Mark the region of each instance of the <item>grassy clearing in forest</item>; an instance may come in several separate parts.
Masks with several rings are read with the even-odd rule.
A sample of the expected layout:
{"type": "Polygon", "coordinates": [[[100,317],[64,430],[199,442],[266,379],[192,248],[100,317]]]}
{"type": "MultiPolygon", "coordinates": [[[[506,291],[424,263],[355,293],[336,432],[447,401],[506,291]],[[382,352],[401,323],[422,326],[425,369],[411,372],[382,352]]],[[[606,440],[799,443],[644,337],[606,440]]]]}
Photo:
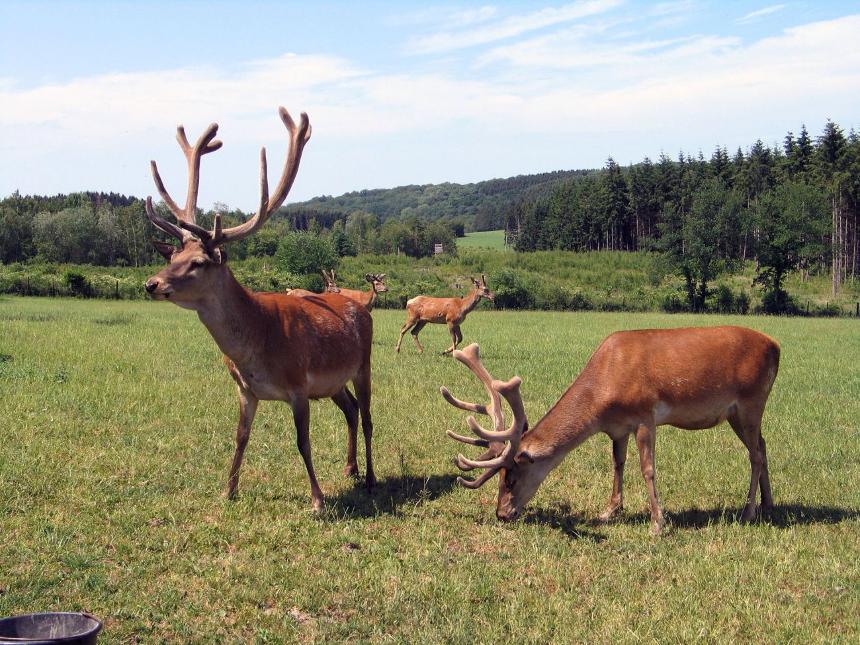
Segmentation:
{"type": "Polygon", "coordinates": [[[510,248],[505,246],[505,230],[495,230],[493,231],[482,231],[466,233],[465,236],[456,240],[458,248],[487,248],[500,251],[511,250],[510,248]]]}
{"type": "Polygon", "coordinates": [[[237,415],[236,393],[213,341],[193,313],[165,303],[6,298],[0,299],[0,428],[0,615],[49,610],[88,610],[105,619],[104,642],[286,642],[290,641],[455,642],[814,641],[860,639],[860,351],[857,320],[602,313],[473,312],[462,326],[466,343],[479,341],[487,368],[499,379],[521,374],[526,408],[532,423],[559,397],[604,335],[619,329],[736,323],[763,330],[782,343],[782,365],[763,421],[776,509],[771,521],[744,527],[736,522],[750,477],[746,450],[727,426],[694,433],[664,427],[657,433],[657,481],[669,522],[663,537],[650,537],[645,490],[633,441],[629,451],[624,518],[608,527],[592,524],[611,492],[610,443],[604,436],[587,441],[547,478],[522,521],[506,526],[494,520],[495,482],[473,492],[457,487],[451,457],[464,446],[445,438],[445,428],[465,431],[465,414],[450,407],[437,393],[443,383],[461,398],[483,400],[482,388],[463,365],[435,354],[450,342],[444,326],[430,325],[421,334],[427,353],[420,357],[407,337],[399,357],[393,351],[403,311],[374,311],[374,449],[380,486],[372,496],[341,474],[347,445],[344,418],[329,400],[312,404],[311,430],[316,470],[328,502],[322,516],[311,515],[308,484],[287,405],[262,403],[246,455],[237,502],[222,499],[237,415]]]}

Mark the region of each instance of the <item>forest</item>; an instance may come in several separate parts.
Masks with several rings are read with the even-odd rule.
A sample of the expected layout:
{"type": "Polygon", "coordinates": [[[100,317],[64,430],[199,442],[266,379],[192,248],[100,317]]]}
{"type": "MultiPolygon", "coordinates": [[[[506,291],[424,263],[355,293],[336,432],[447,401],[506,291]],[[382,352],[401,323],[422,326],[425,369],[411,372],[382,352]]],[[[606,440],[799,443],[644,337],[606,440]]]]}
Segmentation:
{"type": "MultiPolygon", "coordinates": [[[[457,253],[456,239],[468,231],[504,229],[507,243],[518,253],[541,251],[597,251],[650,252],[666,272],[683,278],[683,301],[677,307],[698,312],[706,308],[713,281],[754,264],[754,280],[763,289],[762,311],[772,313],[797,313],[798,306],[784,288],[787,275],[828,277],[835,297],[846,281],[855,282],[858,270],[858,214],[860,210],[860,136],[830,121],[816,138],[802,125],[799,134],[787,133],[781,145],[767,146],[760,140],[732,153],[718,145],[708,159],[681,152],[675,160],[664,154],[623,168],[610,157],[602,169],[562,171],[461,185],[451,183],[354,192],[337,197],[323,196],[281,208],[262,232],[229,248],[231,259],[270,258],[286,273],[306,278],[302,283],[314,288],[318,267],[336,265],[341,258],[363,254],[419,258],[432,256],[437,243],[451,256],[457,253]]],[[[141,267],[160,261],[149,241],[157,234],[146,219],[140,198],[112,193],[89,192],[52,196],[23,196],[17,193],[0,200],[0,263],[71,264],[111,267],[141,267]]],[[[198,215],[198,222],[207,227],[217,212],[228,226],[245,220],[250,214],[219,204],[198,215]]]]}

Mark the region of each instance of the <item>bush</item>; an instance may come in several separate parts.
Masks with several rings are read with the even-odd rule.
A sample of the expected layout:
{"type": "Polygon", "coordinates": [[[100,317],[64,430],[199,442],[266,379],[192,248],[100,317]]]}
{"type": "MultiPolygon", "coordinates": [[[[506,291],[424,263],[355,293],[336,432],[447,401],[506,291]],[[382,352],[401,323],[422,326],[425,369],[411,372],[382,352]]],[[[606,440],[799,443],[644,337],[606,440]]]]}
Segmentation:
{"type": "Polygon", "coordinates": [[[686,306],[684,304],[676,294],[665,295],[661,302],[661,308],[664,312],[671,313],[678,313],[686,310],[686,306]]]}
{"type": "Polygon", "coordinates": [[[514,269],[505,268],[491,277],[491,289],[495,295],[495,304],[497,308],[524,309],[529,308],[533,303],[532,297],[521,275],[514,269]]]}
{"type": "Polygon", "coordinates": [[[338,261],[338,256],[332,243],[326,238],[303,231],[293,231],[284,236],[279,244],[275,257],[278,265],[281,269],[290,273],[301,275],[320,274],[323,269],[329,270],[337,267],[338,261]]]}
{"type": "Polygon", "coordinates": [[[730,287],[724,284],[720,284],[716,291],[716,308],[721,313],[731,313],[735,311],[735,306],[736,304],[735,297],[730,287]]]}
{"type": "Polygon", "coordinates": [[[570,298],[568,304],[568,308],[575,311],[588,311],[593,310],[594,306],[590,299],[586,295],[581,292],[577,291],[570,298]]]}
{"type": "Polygon", "coordinates": [[[762,298],[762,311],[767,314],[795,314],[799,312],[794,301],[788,293],[781,289],[775,290],[767,291],[762,298]]]}
{"type": "Polygon", "coordinates": [[[737,313],[745,315],[749,312],[750,308],[750,299],[748,295],[745,291],[740,291],[735,298],[735,306],[737,313]]]}
{"type": "Polygon", "coordinates": [[[64,276],[64,281],[72,295],[79,297],[90,297],[92,294],[92,288],[88,279],[82,274],[75,271],[67,271],[64,276]]]}

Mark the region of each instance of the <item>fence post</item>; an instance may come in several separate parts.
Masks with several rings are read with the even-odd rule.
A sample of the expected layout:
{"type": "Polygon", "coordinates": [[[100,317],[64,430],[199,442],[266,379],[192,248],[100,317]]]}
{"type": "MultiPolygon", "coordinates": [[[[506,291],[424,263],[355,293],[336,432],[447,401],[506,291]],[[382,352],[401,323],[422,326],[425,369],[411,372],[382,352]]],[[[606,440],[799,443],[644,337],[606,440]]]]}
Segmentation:
{"type": "Polygon", "coordinates": [[[857,302],[855,308],[855,317],[860,317],[860,302],[857,302]]]}
{"type": "Polygon", "coordinates": [[[115,282],[115,299],[119,299],[119,282],[117,279],[115,282]]]}

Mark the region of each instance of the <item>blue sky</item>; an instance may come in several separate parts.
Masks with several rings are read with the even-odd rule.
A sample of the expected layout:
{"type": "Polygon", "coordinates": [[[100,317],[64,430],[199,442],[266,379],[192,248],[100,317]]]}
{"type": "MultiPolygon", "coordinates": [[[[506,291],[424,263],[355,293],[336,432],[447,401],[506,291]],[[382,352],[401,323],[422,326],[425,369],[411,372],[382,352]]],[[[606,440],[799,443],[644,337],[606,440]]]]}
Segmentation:
{"type": "Polygon", "coordinates": [[[464,182],[551,170],[601,166],[610,154],[622,165],[683,150],[708,156],[716,145],[747,146],[759,137],[771,145],[804,123],[815,136],[829,117],[847,129],[860,127],[860,2],[762,2],[583,0],[571,2],[422,3],[400,2],[57,2],[0,0],[0,197],[15,191],[44,194],[90,189],[145,196],[154,192],[147,161],[156,159],[173,197],[183,199],[185,164],[174,138],[176,124],[183,123],[192,139],[214,120],[225,148],[204,158],[199,203],[206,208],[216,201],[251,211],[257,202],[258,147],[267,146],[273,184],[285,154],[286,136],[275,111],[281,103],[294,113],[307,110],[314,128],[290,201],[360,189],[445,181],[464,182]]]}

